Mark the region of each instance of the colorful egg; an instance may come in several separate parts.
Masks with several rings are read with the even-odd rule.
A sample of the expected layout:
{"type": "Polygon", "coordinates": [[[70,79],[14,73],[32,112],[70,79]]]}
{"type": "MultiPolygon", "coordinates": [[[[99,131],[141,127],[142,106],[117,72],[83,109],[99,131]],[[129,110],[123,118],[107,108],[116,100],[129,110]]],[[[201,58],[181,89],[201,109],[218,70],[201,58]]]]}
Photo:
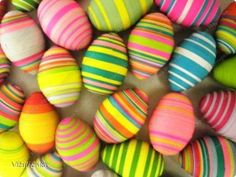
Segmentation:
{"type": "Polygon", "coordinates": [[[219,48],[227,54],[236,54],[236,2],[232,2],[223,12],[216,32],[217,42],[219,46],[219,48]]]}
{"type": "Polygon", "coordinates": [[[186,147],[181,153],[179,157],[180,163],[185,170],[194,177],[234,177],[236,174],[235,165],[236,167],[236,144],[228,140],[221,137],[204,137],[193,142],[186,147]]]}
{"type": "Polygon", "coordinates": [[[1,21],[7,10],[8,2],[8,0],[1,0],[0,3],[0,21],[1,21]]]}
{"type": "Polygon", "coordinates": [[[3,85],[0,87],[0,133],[9,129],[13,128],[17,123],[19,119],[20,114],[24,103],[24,93],[21,88],[13,84],[9,84],[3,85]]]}
{"type": "Polygon", "coordinates": [[[170,84],[171,90],[176,91],[184,91],[188,89],[193,87],[202,81],[209,73],[212,69],[215,63],[216,55],[216,45],[213,37],[209,34],[205,32],[195,32],[190,37],[185,39],[175,50],[170,63],[169,62],[169,67],[168,71],[169,75],[168,79],[170,84]]]}
{"type": "Polygon", "coordinates": [[[147,143],[139,140],[133,139],[123,143],[114,145],[106,145],[101,154],[102,158],[102,161],[110,168],[123,177],[158,177],[162,175],[164,168],[164,160],[162,156],[157,152],[147,143]]]}
{"type": "Polygon", "coordinates": [[[10,72],[10,63],[9,61],[2,50],[0,46],[0,85],[3,83],[8,76],[10,72]]]}
{"type": "Polygon", "coordinates": [[[75,118],[69,117],[71,118],[66,118],[61,121],[57,129],[56,136],[56,148],[60,156],[65,163],[75,169],[82,172],[91,170],[95,167],[98,162],[99,158],[99,154],[100,144],[99,139],[98,139],[93,131],[88,124],[81,120],[77,118],[75,118]]]}
{"type": "Polygon", "coordinates": [[[90,42],[92,38],[92,29],[88,19],[85,12],[80,5],[76,1],[72,0],[65,0],[61,1],[55,0],[42,0],[39,6],[38,11],[38,16],[41,26],[43,30],[50,39],[56,44],[70,50],[78,50],[87,47],[90,42]]]}
{"type": "Polygon", "coordinates": [[[118,175],[108,170],[97,170],[97,171],[93,173],[91,177],[120,177],[118,175]]]}
{"type": "Polygon", "coordinates": [[[72,105],[78,99],[81,88],[81,80],[80,71],[75,59],[71,55],[68,51],[62,48],[54,46],[47,51],[45,53],[40,64],[38,75],[38,82],[40,89],[46,97],[50,103],[57,107],[66,107],[72,105]]]}
{"type": "Polygon", "coordinates": [[[108,143],[119,143],[124,141],[134,136],[141,128],[144,124],[147,116],[148,102],[148,96],[142,91],[138,89],[127,89],[120,92],[115,93],[111,96],[104,100],[100,106],[95,116],[94,123],[94,128],[96,132],[100,139],[108,143]]]}
{"type": "Polygon", "coordinates": [[[148,12],[151,7],[153,3],[153,0],[128,0],[124,1],[116,0],[111,1],[103,0],[91,0],[89,5],[88,8],[88,14],[90,19],[92,23],[98,30],[103,31],[118,32],[123,31],[127,29],[138,21],[142,16],[148,12]]]}
{"type": "Polygon", "coordinates": [[[17,10],[22,11],[28,11],[26,12],[31,11],[35,9],[36,9],[39,4],[41,0],[12,0],[12,4],[14,5],[17,10]]]}
{"type": "Polygon", "coordinates": [[[0,176],[3,177],[20,177],[25,167],[28,163],[29,156],[29,152],[22,139],[19,134],[15,133],[17,132],[8,131],[1,134],[0,135],[0,176]]]}
{"type": "Polygon", "coordinates": [[[167,14],[170,19],[174,22],[188,27],[189,26],[198,26],[202,25],[206,26],[212,23],[216,23],[219,17],[221,12],[220,7],[220,0],[183,0],[155,0],[157,6],[159,6],[161,11],[167,14]]]}
{"type": "Polygon", "coordinates": [[[23,139],[26,143],[30,150],[32,150],[32,151],[40,154],[45,153],[52,149],[54,146],[56,128],[57,128],[59,118],[57,114],[52,105],[51,106],[41,92],[33,92],[26,101],[23,107],[22,112],[20,116],[19,123],[19,130],[21,135],[23,139]]]}

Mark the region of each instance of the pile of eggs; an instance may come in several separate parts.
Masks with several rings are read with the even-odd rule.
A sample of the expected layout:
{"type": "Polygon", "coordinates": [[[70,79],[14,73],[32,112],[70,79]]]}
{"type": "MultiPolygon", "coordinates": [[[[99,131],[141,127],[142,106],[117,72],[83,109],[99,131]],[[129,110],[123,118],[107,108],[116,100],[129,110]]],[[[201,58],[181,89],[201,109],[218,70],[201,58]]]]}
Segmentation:
{"type": "MultiPolygon", "coordinates": [[[[166,172],[165,161],[166,156],[175,156],[176,163],[188,173],[194,177],[234,177],[236,173],[236,90],[236,2],[232,2],[221,13],[220,0],[197,0],[193,1],[171,0],[90,0],[86,9],[81,6],[79,2],[72,0],[11,0],[12,9],[7,7],[11,4],[6,0],[1,0],[0,5],[0,18],[1,22],[0,33],[0,177],[61,177],[65,172],[64,164],[81,173],[91,172],[93,177],[156,177],[161,176],[166,172]],[[153,109],[150,103],[153,99],[150,93],[139,88],[123,88],[128,72],[134,76],[137,83],[147,84],[150,77],[157,76],[160,71],[166,72],[169,85],[169,92],[159,99],[153,109]],[[67,112],[71,116],[63,117],[58,113],[73,105],[80,104],[80,92],[86,90],[103,99],[94,112],[92,126],[79,115],[67,112]],[[209,75],[220,85],[220,90],[209,88],[210,92],[203,95],[197,107],[187,92],[193,88],[197,90],[199,86],[209,75]],[[37,81],[39,90],[28,93],[22,84],[14,84],[18,81],[10,78],[12,66],[16,67],[26,74],[30,75],[37,81]],[[202,118],[201,122],[209,125],[213,131],[211,135],[205,134],[195,139],[198,132],[196,115],[199,111],[202,118]],[[179,43],[175,39],[176,25],[191,28],[193,32],[179,43]],[[138,134],[145,125],[149,141],[144,138],[139,138],[138,134]],[[73,54],[85,50],[80,65],[73,54]],[[123,39],[119,33],[128,30],[128,39],[123,39]],[[97,169],[97,165],[101,161],[108,169],[97,169]],[[31,17],[31,11],[37,11],[35,19],[31,17]],[[94,29],[103,33],[95,37],[94,29]]],[[[94,102],[91,96],[90,103],[94,102]]]]}

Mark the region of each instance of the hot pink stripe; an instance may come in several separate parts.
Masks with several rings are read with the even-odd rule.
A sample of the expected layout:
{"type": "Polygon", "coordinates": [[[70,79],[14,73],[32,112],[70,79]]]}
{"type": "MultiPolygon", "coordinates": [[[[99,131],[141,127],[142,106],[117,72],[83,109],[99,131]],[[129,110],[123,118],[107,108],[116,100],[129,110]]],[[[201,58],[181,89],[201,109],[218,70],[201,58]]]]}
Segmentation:
{"type": "Polygon", "coordinates": [[[57,0],[44,0],[40,5],[38,11],[38,16],[40,20],[42,17],[42,15],[46,15],[48,14],[44,12],[47,12],[50,7],[51,9],[51,5],[52,6],[57,2],[59,1],[57,0]]]}
{"type": "Polygon", "coordinates": [[[123,52],[126,52],[126,49],[122,46],[120,46],[116,44],[114,44],[110,42],[100,40],[96,40],[96,42],[95,40],[93,44],[95,45],[99,45],[107,47],[110,47],[123,52]]]}
{"type": "Polygon", "coordinates": [[[168,16],[172,17],[173,22],[174,21],[177,21],[178,19],[181,15],[185,6],[186,6],[188,0],[182,0],[180,1],[176,1],[174,5],[173,7],[172,5],[172,9],[168,14],[168,16]]]}
{"type": "Polygon", "coordinates": [[[64,142],[58,138],[63,138],[61,139],[66,138],[72,136],[76,133],[82,134],[81,133],[86,129],[85,125],[83,125],[82,123],[77,126],[79,127],[77,127],[72,131],[64,134],[60,134],[60,132],[57,134],[58,140],[64,142]]]}
{"type": "Polygon", "coordinates": [[[214,0],[209,0],[207,3],[207,5],[200,18],[197,22],[198,23],[196,23],[198,27],[201,23],[202,25],[202,23],[208,14],[214,0]]]}
{"type": "Polygon", "coordinates": [[[75,49],[78,49],[78,46],[80,46],[80,48],[84,48],[84,47],[88,46],[89,42],[89,40],[90,42],[92,37],[91,33],[92,33],[91,29],[88,29],[86,32],[86,36],[85,34],[83,38],[79,40],[78,38],[77,41],[74,42],[72,47],[75,49]]]}
{"type": "Polygon", "coordinates": [[[151,130],[150,133],[155,135],[157,135],[153,137],[160,136],[165,137],[171,140],[172,139],[176,140],[177,141],[181,141],[179,142],[185,143],[189,141],[189,140],[182,137],[169,134],[165,133],[167,132],[162,132],[155,130],[151,130]]]}
{"type": "Polygon", "coordinates": [[[175,146],[170,146],[165,144],[157,143],[153,143],[154,146],[158,147],[158,149],[162,148],[163,149],[167,149],[175,152],[179,152],[180,150],[180,149],[173,147],[175,146]]]}
{"type": "Polygon", "coordinates": [[[13,61],[14,65],[19,66],[27,65],[28,64],[34,61],[35,61],[39,60],[42,56],[44,52],[42,51],[40,51],[40,52],[33,55],[29,57],[27,57],[18,61],[14,62],[13,61]]]}
{"type": "Polygon", "coordinates": [[[205,20],[204,24],[209,24],[212,20],[213,22],[213,20],[215,17],[218,10],[218,8],[220,5],[219,6],[219,2],[220,1],[216,0],[214,6],[211,10],[207,15],[207,19],[205,20]]]}
{"type": "Polygon", "coordinates": [[[36,24],[31,20],[27,20],[24,22],[22,22],[18,24],[7,26],[7,25],[2,28],[2,25],[1,28],[1,33],[0,35],[2,35],[10,33],[18,30],[23,28],[27,28],[31,26],[33,26],[36,24]]]}

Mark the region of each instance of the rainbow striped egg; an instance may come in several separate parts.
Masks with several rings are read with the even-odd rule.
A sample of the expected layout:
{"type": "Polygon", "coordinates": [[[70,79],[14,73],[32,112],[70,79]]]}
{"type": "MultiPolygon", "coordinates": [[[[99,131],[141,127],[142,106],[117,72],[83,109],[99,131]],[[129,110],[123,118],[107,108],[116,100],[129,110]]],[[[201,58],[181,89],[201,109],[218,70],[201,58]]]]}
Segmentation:
{"type": "Polygon", "coordinates": [[[8,0],[1,0],[0,3],[0,21],[1,21],[7,10],[8,4],[8,0]]]}
{"type": "Polygon", "coordinates": [[[10,63],[9,61],[5,55],[1,47],[0,48],[0,86],[3,82],[4,83],[5,80],[8,76],[10,72],[10,63]]]}
{"type": "Polygon", "coordinates": [[[160,13],[152,13],[145,16],[135,27],[131,32],[128,41],[128,45],[131,68],[132,72],[137,78],[142,79],[148,78],[152,75],[157,73],[160,69],[162,67],[167,63],[171,56],[174,46],[174,32],[173,28],[172,23],[166,16],[160,13]]]}
{"type": "Polygon", "coordinates": [[[115,93],[107,98],[103,102],[100,106],[95,116],[94,123],[94,128],[96,132],[100,139],[108,143],[119,143],[124,141],[134,136],[141,128],[144,124],[147,116],[148,102],[148,96],[142,91],[138,89],[127,89],[120,92],[115,93]]]}
{"type": "Polygon", "coordinates": [[[94,172],[91,176],[92,177],[120,177],[118,175],[111,171],[107,170],[98,170],[94,172]]]}
{"type": "Polygon", "coordinates": [[[12,0],[11,2],[17,10],[21,11],[25,11],[28,12],[33,10],[36,9],[39,4],[41,0],[12,0]]]}
{"type": "Polygon", "coordinates": [[[60,156],[65,163],[75,169],[83,172],[92,170],[95,167],[99,160],[99,154],[100,144],[99,140],[96,136],[96,135],[87,123],[77,118],[75,118],[69,117],[62,120],[59,124],[56,133],[56,148],[60,156]]]}

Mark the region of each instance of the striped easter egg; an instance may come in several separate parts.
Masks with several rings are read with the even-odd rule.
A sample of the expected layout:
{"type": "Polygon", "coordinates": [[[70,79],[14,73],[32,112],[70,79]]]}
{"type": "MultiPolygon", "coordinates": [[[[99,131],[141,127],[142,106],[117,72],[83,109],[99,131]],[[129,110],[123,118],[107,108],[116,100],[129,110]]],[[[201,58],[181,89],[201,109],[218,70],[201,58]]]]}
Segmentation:
{"type": "Polygon", "coordinates": [[[96,136],[96,135],[87,123],[77,118],[75,118],[69,117],[62,120],[59,124],[56,133],[56,148],[60,156],[65,163],[75,169],[83,172],[92,170],[95,167],[99,160],[99,154],[100,144],[99,140],[96,136]]]}
{"type": "Polygon", "coordinates": [[[195,119],[193,107],[191,102],[185,95],[178,93],[169,93],[162,98],[156,107],[150,119],[149,126],[149,133],[152,146],[153,145],[154,149],[165,155],[174,155],[180,152],[192,138],[195,126],[195,119]]]}
{"type": "Polygon", "coordinates": [[[193,177],[234,177],[236,174],[236,144],[228,140],[221,137],[205,137],[200,139],[196,140],[190,144],[183,150],[179,156],[179,161],[182,166],[182,168],[186,170],[193,177]]]}
{"type": "Polygon", "coordinates": [[[220,21],[218,25],[216,33],[217,41],[219,48],[227,54],[236,54],[236,2],[232,2],[224,11],[222,14],[220,21]]]}
{"type": "Polygon", "coordinates": [[[38,8],[38,18],[40,22],[42,28],[45,34],[56,44],[70,50],[78,50],[87,47],[90,42],[92,38],[92,29],[88,19],[85,12],[80,5],[76,1],[72,0],[42,0],[38,8]]]}
{"type": "Polygon", "coordinates": [[[39,4],[41,0],[13,0],[11,1],[15,8],[20,11],[24,11],[28,12],[33,10],[36,9],[39,4]]]}
{"type": "Polygon", "coordinates": [[[159,6],[161,11],[167,14],[168,17],[174,22],[188,27],[191,26],[200,26],[202,25],[206,26],[212,23],[216,23],[219,17],[221,12],[220,7],[220,0],[155,0],[157,6],[159,6]]]}
{"type": "Polygon", "coordinates": [[[90,91],[100,94],[110,94],[117,90],[122,83],[127,73],[128,63],[128,59],[127,54],[126,47],[122,39],[118,35],[114,33],[104,34],[99,37],[95,40],[93,42],[86,52],[82,62],[82,73],[84,86],[90,91]]]}
{"type": "Polygon", "coordinates": [[[7,10],[8,2],[8,0],[1,0],[0,3],[0,23],[7,10]]]}
{"type": "Polygon", "coordinates": [[[2,85],[0,88],[0,133],[6,130],[13,128],[17,123],[19,119],[20,114],[24,103],[24,93],[21,88],[16,85],[9,83],[8,84],[2,85]]]}
{"type": "Polygon", "coordinates": [[[173,40],[174,32],[172,22],[164,15],[160,13],[152,13],[145,16],[135,27],[131,32],[128,41],[128,50],[129,54],[132,73],[139,79],[144,79],[149,77],[152,75],[157,73],[160,69],[162,67],[167,63],[170,58],[174,45],[174,38],[173,40]]]}
{"type": "Polygon", "coordinates": [[[6,56],[5,55],[2,49],[1,48],[0,46],[0,85],[3,83],[8,76],[10,72],[10,63],[6,56]]]}
{"type": "Polygon", "coordinates": [[[0,31],[1,36],[0,40],[1,46],[7,57],[13,64],[21,69],[26,72],[33,74],[37,72],[40,60],[44,52],[45,43],[44,42],[44,38],[42,33],[40,29],[34,21],[28,15],[23,13],[19,11],[10,11],[6,13],[2,20],[0,31]]]}
{"type": "Polygon", "coordinates": [[[120,177],[118,175],[111,171],[107,170],[98,170],[92,174],[91,177],[120,177]]]}
{"type": "Polygon", "coordinates": [[[162,156],[157,152],[147,143],[143,141],[133,139],[123,143],[114,145],[106,145],[102,152],[101,151],[102,160],[107,166],[123,177],[158,177],[162,175],[164,168],[164,160],[162,156]]]}
{"type": "Polygon", "coordinates": [[[153,0],[124,0],[126,1],[116,0],[111,1],[103,0],[91,0],[89,5],[88,8],[88,14],[90,19],[92,23],[98,30],[103,31],[118,32],[123,31],[127,29],[138,21],[142,16],[148,12],[151,7],[153,3],[153,0]]]}
{"type": "Polygon", "coordinates": [[[216,45],[213,37],[209,34],[205,32],[196,32],[189,37],[184,40],[175,50],[170,63],[169,62],[169,67],[168,71],[169,75],[168,79],[170,84],[171,90],[176,91],[184,91],[188,89],[193,87],[202,81],[209,73],[212,69],[215,63],[216,55],[216,45]]]}
{"type": "Polygon", "coordinates": [[[72,105],[78,99],[81,88],[81,79],[79,67],[76,62],[76,61],[71,55],[68,51],[60,47],[54,46],[49,49],[49,50],[45,52],[40,64],[39,68],[38,77],[38,82],[40,89],[46,97],[50,103],[57,107],[66,107],[72,105]]]}
{"type": "Polygon", "coordinates": [[[52,105],[51,106],[41,92],[34,92],[26,100],[21,113],[19,121],[19,130],[22,137],[25,142],[30,150],[36,153],[42,154],[47,152],[53,148],[55,143],[54,144],[55,138],[55,134],[58,123],[59,118],[57,114],[52,105]]]}
{"type": "Polygon", "coordinates": [[[29,152],[27,148],[19,134],[15,132],[11,131],[7,131],[0,134],[0,176],[3,177],[20,177],[25,168],[28,162],[29,156],[29,152]]]}
{"type": "Polygon", "coordinates": [[[148,102],[148,96],[142,91],[138,89],[127,89],[120,92],[115,93],[107,98],[103,102],[96,113],[94,121],[94,128],[96,132],[100,139],[108,143],[119,143],[124,141],[134,136],[141,128],[145,122],[147,116],[148,102]]]}

